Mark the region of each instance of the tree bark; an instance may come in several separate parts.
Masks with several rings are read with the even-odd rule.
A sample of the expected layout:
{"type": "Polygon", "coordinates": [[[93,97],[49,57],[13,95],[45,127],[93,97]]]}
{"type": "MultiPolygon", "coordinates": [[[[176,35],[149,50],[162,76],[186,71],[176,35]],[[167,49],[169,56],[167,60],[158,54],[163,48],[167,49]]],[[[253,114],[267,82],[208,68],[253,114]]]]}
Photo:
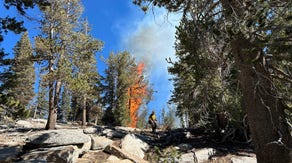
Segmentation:
{"type": "Polygon", "coordinates": [[[60,99],[60,95],[62,83],[63,82],[59,79],[58,78],[55,85],[55,89],[54,102],[54,106],[56,114],[56,121],[57,119],[58,106],[60,99]]]}
{"type": "Polygon", "coordinates": [[[272,80],[269,75],[269,73],[260,61],[260,60],[253,62],[254,58],[260,53],[261,49],[253,50],[250,49],[256,49],[256,47],[242,36],[238,35],[232,42],[231,45],[232,51],[235,57],[235,63],[238,69],[239,74],[238,75],[241,86],[242,86],[244,102],[253,141],[254,141],[257,158],[258,163],[279,163],[277,162],[287,163],[291,162],[291,135],[289,131],[288,126],[285,120],[284,107],[280,99],[277,98],[277,94],[273,86],[272,80]]]}
{"type": "Polygon", "coordinates": [[[82,121],[82,126],[85,126],[86,124],[86,96],[84,96],[83,103],[83,108],[82,121]]]}
{"type": "MultiPolygon", "coordinates": [[[[56,121],[56,111],[54,103],[54,93],[53,89],[54,87],[54,83],[51,78],[51,81],[49,81],[49,113],[47,123],[45,129],[47,130],[51,130],[55,129],[56,121]]],[[[49,61],[49,74],[52,73],[52,61],[49,61]]]]}

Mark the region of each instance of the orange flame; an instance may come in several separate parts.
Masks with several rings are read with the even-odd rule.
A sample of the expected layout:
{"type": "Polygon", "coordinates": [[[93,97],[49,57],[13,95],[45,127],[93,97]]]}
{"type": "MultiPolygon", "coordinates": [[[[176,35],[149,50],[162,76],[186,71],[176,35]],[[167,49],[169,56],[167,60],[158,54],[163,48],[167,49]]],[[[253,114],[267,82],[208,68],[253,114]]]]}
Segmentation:
{"type": "Polygon", "coordinates": [[[137,72],[139,76],[142,75],[143,70],[145,65],[143,64],[145,63],[139,63],[137,67],[137,72]]]}
{"type": "Polygon", "coordinates": [[[137,78],[135,79],[135,83],[130,87],[128,91],[129,97],[129,102],[130,118],[131,120],[129,126],[132,127],[136,127],[138,118],[137,117],[137,113],[140,106],[143,102],[143,99],[146,95],[146,86],[144,82],[143,84],[143,78],[142,73],[144,68],[144,64],[143,63],[139,63],[137,67],[137,78]]]}

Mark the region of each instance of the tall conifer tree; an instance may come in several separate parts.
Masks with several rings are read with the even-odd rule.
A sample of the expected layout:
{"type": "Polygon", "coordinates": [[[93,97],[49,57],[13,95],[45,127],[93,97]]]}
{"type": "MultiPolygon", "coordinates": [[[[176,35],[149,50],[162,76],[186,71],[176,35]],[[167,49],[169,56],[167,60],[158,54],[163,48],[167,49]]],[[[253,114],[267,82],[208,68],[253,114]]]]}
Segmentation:
{"type": "Polygon", "coordinates": [[[85,125],[87,120],[86,119],[86,110],[90,110],[90,108],[87,109],[88,104],[93,100],[99,98],[98,91],[94,90],[99,79],[99,75],[97,71],[96,64],[97,64],[96,60],[95,53],[101,49],[103,45],[101,41],[93,38],[89,33],[89,26],[87,21],[84,21],[82,25],[81,30],[75,33],[74,41],[73,39],[74,51],[72,57],[72,66],[73,68],[72,73],[72,77],[68,83],[71,90],[74,94],[79,96],[83,102],[81,103],[82,109],[82,124],[85,125]]]}
{"type": "Polygon", "coordinates": [[[13,65],[12,66],[12,70],[15,74],[14,78],[12,82],[15,83],[15,87],[12,88],[11,91],[15,99],[19,100],[20,104],[27,106],[34,96],[35,95],[34,91],[35,75],[34,63],[33,58],[33,50],[28,36],[28,32],[25,32],[22,36],[19,42],[18,42],[14,48],[14,52],[15,56],[13,65]]]}
{"type": "Polygon", "coordinates": [[[70,51],[71,47],[71,43],[73,38],[74,30],[78,25],[78,21],[80,17],[82,12],[82,8],[79,0],[64,0],[56,1],[50,0],[50,6],[42,7],[43,19],[41,28],[42,32],[41,36],[37,37],[35,41],[36,43],[37,56],[45,67],[46,71],[46,75],[44,77],[44,81],[48,83],[49,97],[49,113],[48,122],[45,129],[54,129],[57,117],[57,111],[60,106],[61,89],[63,84],[69,79],[71,75],[70,58],[72,51],[70,51]]]}
{"type": "Polygon", "coordinates": [[[6,63],[10,63],[10,66],[4,74],[3,72],[4,78],[3,84],[1,86],[1,99],[3,106],[7,106],[7,112],[14,118],[20,117],[24,117],[24,118],[28,116],[28,110],[27,110],[29,102],[33,99],[34,95],[34,88],[33,88],[35,80],[34,62],[32,61],[33,53],[32,47],[28,37],[28,33],[25,32],[15,46],[14,49],[15,58],[6,60],[6,63]]]}
{"type": "Polygon", "coordinates": [[[126,126],[130,123],[130,111],[128,106],[128,102],[129,98],[128,90],[134,83],[136,78],[133,73],[133,69],[136,69],[136,65],[132,56],[127,52],[123,52],[115,55],[111,53],[107,61],[108,67],[105,71],[106,75],[104,79],[104,90],[105,95],[103,100],[105,103],[103,105],[107,107],[103,119],[104,123],[109,123],[113,125],[126,126]]]}

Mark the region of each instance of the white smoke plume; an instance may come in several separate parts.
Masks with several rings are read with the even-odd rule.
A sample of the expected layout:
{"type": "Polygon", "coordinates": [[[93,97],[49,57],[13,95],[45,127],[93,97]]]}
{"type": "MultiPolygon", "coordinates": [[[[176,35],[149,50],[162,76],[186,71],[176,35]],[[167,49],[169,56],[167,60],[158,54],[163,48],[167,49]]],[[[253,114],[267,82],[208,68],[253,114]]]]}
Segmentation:
{"type": "Polygon", "coordinates": [[[165,11],[166,10],[158,9],[153,13],[147,13],[143,19],[130,23],[134,26],[127,28],[127,31],[121,31],[122,37],[122,47],[131,53],[139,61],[145,63],[145,70],[151,84],[153,84],[155,93],[154,94],[154,100],[150,102],[148,107],[153,110],[160,112],[162,108],[165,108],[170,97],[173,86],[170,80],[171,76],[168,74],[167,67],[170,66],[166,61],[166,58],[170,58],[175,61],[175,51],[174,47],[176,26],[180,23],[179,22],[181,15],[177,14],[170,14],[165,11]]]}
{"type": "Polygon", "coordinates": [[[122,38],[123,46],[140,61],[145,62],[147,68],[150,73],[154,73],[158,71],[166,72],[168,64],[165,59],[171,57],[173,60],[175,51],[174,49],[175,35],[175,27],[179,22],[179,15],[169,14],[164,10],[160,9],[160,10],[154,13],[149,13],[139,22],[133,24],[137,25],[125,33],[128,33],[122,38]]]}

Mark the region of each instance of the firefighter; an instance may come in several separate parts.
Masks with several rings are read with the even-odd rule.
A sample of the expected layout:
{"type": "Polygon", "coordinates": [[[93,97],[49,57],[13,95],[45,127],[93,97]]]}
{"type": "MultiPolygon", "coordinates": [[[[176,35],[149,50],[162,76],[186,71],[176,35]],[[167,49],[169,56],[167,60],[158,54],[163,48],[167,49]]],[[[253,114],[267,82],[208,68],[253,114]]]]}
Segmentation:
{"type": "Polygon", "coordinates": [[[154,134],[156,132],[157,124],[155,113],[153,110],[148,119],[148,123],[151,125],[152,131],[154,134]]]}

